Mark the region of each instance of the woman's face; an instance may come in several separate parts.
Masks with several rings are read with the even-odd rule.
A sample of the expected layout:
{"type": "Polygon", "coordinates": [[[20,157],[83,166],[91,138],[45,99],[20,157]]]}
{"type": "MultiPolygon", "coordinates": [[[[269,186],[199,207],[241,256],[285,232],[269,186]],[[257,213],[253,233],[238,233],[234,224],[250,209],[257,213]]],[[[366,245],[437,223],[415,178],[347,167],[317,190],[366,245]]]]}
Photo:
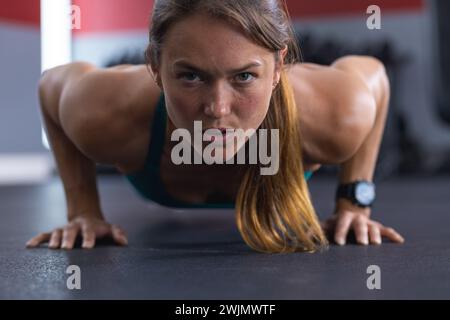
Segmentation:
{"type": "MultiPolygon", "coordinates": [[[[193,137],[194,131],[194,121],[202,121],[203,130],[210,128],[249,129],[257,129],[262,123],[268,111],[274,84],[278,83],[280,78],[281,63],[276,63],[274,53],[256,44],[242,34],[240,30],[221,20],[214,20],[206,15],[196,14],[173,25],[166,35],[161,54],[161,65],[153,71],[164,90],[168,114],[173,127],[187,129],[193,137]]],[[[280,56],[282,62],[287,50],[283,50],[280,56]]]]}

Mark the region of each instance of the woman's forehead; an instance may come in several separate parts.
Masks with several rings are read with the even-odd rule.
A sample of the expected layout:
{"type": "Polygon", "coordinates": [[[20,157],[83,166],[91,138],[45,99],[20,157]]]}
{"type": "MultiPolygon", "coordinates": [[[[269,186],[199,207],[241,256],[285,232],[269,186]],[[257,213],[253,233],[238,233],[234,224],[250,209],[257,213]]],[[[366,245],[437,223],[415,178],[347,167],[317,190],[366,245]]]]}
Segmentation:
{"type": "Polygon", "coordinates": [[[267,49],[257,44],[244,35],[244,33],[235,27],[228,23],[219,19],[215,20],[205,15],[195,15],[179,22],[173,25],[166,36],[163,48],[169,60],[177,60],[182,58],[190,60],[202,60],[214,57],[221,59],[230,59],[234,61],[239,60],[260,59],[263,64],[272,53],[267,49]]]}
{"type": "Polygon", "coordinates": [[[213,65],[220,65],[234,70],[247,64],[251,61],[257,61],[263,66],[269,63],[273,57],[273,53],[250,40],[240,32],[230,27],[225,23],[216,23],[209,25],[200,21],[195,21],[186,25],[193,27],[188,29],[183,22],[175,25],[166,38],[163,48],[163,52],[168,62],[172,65],[182,60],[188,64],[199,65],[203,65],[209,63],[213,65]]]}

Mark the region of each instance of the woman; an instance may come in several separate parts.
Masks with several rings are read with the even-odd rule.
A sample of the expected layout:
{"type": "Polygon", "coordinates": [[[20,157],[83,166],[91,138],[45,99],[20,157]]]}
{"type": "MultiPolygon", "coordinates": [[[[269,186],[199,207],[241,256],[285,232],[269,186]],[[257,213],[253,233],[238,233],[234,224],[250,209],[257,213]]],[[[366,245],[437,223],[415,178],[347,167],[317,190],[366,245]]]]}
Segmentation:
{"type": "Polygon", "coordinates": [[[167,206],[206,207],[235,207],[237,225],[245,242],[256,250],[269,253],[302,251],[311,252],[328,248],[327,232],[338,244],[344,244],[348,232],[352,228],[359,244],[380,244],[384,235],[394,242],[403,242],[403,238],[394,230],[370,219],[370,207],[360,207],[345,198],[337,198],[335,214],[321,226],[312,205],[306,179],[323,164],[339,164],[341,168],[339,179],[342,184],[360,180],[371,181],[388,111],[389,85],[383,65],[372,57],[343,57],[329,67],[300,63],[299,53],[285,3],[278,0],[161,0],[155,2],[150,33],[150,42],[146,54],[151,70],[146,66],[122,66],[101,70],[87,63],[74,63],[49,70],[40,80],[40,94],[43,118],[64,186],[68,209],[68,224],[51,232],[38,235],[26,244],[31,248],[48,241],[50,248],[72,249],[78,234],[83,238],[83,248],[93,248],[97,238],[112,237],[119,245],[127,244],[126,234],[118,227],[108,224],[104,219],[99,203],[95,177],[95,163],[112,164],[124,174],[141,195],[167,206]],[[279,129],[279,171],[273,175],[260,175],[260,165],[175,165],[171,157],[175,142],[171,141],[172,132],[182,127],[192,133],[195,120],[202,121],[204,128],[265,129],[279,129]]]}

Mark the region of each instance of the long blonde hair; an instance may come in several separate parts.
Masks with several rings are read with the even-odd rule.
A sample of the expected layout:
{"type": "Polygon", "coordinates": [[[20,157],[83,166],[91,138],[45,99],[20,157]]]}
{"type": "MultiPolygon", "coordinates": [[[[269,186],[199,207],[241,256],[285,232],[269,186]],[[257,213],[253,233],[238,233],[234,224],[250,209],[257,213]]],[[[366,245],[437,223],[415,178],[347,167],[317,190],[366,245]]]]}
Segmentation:
{"type": "Polygon", "coordinates": [[[288,51],[283,63],[280,82],[272,96],[268,113],[260,128],[265,129],[279,129],[280,139],[279,151],[280,157],[279,162],[280,166],[277,175],[267,176],[261,175],[258,166],[249,166],[243,177],[236,200],[236,223],[245,242],[255,250],[268,253],[301,252],[313,252],[328,248],[328,242],[318,220],[304,176],[302,157],[301,133],[299,125],[299,117],[292,89],[287,76],[286,67],[301,61],[300,52],[290,20],[285,0],[155,0],[149,35],[149,45],[146,51],[147,62],[155,66],[159,65],[165,36],[172,24],[195,13],[204,12],[216,18],[225,20],[241,28],[245,35],[258,44],[274,52],[275,58],[279,61],[279,52],[287,46],[288,51]]]}

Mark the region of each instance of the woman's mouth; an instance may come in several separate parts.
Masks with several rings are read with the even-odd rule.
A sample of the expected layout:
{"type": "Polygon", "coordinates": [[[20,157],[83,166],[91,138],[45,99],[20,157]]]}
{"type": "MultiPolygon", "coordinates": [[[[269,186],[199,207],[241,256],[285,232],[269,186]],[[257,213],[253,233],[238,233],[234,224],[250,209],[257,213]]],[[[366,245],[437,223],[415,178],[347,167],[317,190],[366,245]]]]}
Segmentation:
{"type": "Polygon", "coordinates": [[[234,130],[235,129],[229,128],[208,128],[203,131],[204,135],[206,141],[213,142],[217,140],[217,139],[221,139],[223,142],[224,143],[233,136],[234,130]],[[215,134],[210,134],[206,133],[207,130],[211,130],[212,129],[218,130],[221,134],[221,136],[217,134],[217,132],[213,133],[215,134]]]}

